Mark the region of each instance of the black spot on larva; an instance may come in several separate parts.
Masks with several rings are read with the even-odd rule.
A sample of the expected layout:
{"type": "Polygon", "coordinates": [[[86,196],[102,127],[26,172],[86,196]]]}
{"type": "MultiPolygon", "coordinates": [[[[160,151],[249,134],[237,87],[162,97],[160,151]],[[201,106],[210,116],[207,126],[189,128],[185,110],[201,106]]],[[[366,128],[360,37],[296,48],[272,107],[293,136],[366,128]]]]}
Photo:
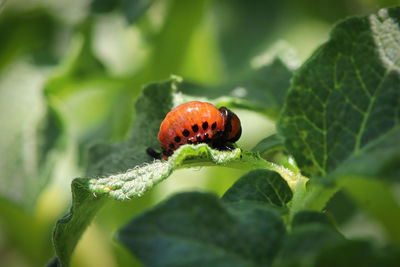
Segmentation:
{"type": "Polygon", "coordinates": [[[190,144],[194,143],[190,140],[187,140],[188,145],[189,144],[190,144]]]}
{"type": "Polygon", "coordinates": [[[173,150],[169,149],[168,151],[169,155],[172,155],[173,154],[173,150]]]}
{"type": "Polygon", "coordinates": [[[201,141],[202,139],[201,135],[199,133],[196,137],[197,141],[201,141]]]}
{"type": "Polygon", "coordinates": [[[199,129],[198,125],[196,124],[192,126],[192,129],[195,134],[199,129]]]}
{"type": "Polygon", "coordinates": [[[172,143],[170,143],[169,146],[169,148],[173,149],[174,148],[174,144],[172,143]]]}
{"type": "Polygon", "coordinates": [[[175,136],[177,137],[174,137],[174,141],[178,143],[182,140],[181,139],[179,136],[175,136]]]}
{"type": "Polygon", "coordinates": [[[211,127],[212,130],[215,130],[217,125],[216,122],[214,122],[211,127]]]}
{"type": "Polygon", "coordinates": [[[186,128],[182,133],[185,137],[188,137],[190,133],[186,128]]]}
{"type": "Polygon", "coordinates": [[[163,155],[167,156],[171,155],[167,152],[169,151],[163,150],[162,154],[163,152],[163,155]]]}
{"type": "Polygon", "coordinates": [[[223,131],[219,130],[218,130],[216,134],[218,136],[222,136],[223,135],[223,131]]]}
{"type": "Polygon", "coordinates": [[[205,133],[203,139],[206,143],[209,139],[209,137],[208,133],[205,133]]]}
{"type": "Polygon", "coordinates": [[[208,127],[208,122],[203,122],[202,126],[203,130],[206,130],[208,127]]]}

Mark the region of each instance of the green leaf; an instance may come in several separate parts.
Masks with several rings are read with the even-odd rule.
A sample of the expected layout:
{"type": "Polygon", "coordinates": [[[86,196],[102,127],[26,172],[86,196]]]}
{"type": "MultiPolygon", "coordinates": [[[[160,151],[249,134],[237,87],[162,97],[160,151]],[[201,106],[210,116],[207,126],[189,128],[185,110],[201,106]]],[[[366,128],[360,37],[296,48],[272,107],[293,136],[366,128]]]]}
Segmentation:
{"type": "MultiPolygon", "coordinates": [[[[58,221],[53,236],[56,253],[63,265],[68,266],[71,254],[79,239],[85,229],[97,212],[104,204],[107,199],[103,197],[107,197],[116,200],[129,200],[133,198],[141,197],[144,193],[151,189],[158,183],[165,179],[175,170],[182,167],[198,166],[200,163],[225,165],[233,161],[240,159],[241,154],[239,149],[232,151],[217,151],[211,149],[205,144],[194,146],[187,145],[180,148],[170,157],[168,161],[156,161],[151,164],[142,165],[125,172],[98,178],[78,178],[74,179],[72,184],[73,202],[70,212],[62,219],[58,221]]],[[[113,172],[125,166],[114,160],[115,169],[112,164],[107,165],[113,172]]],[[[124,155],[136,156],[137,164],[142,151],[137,149],[135,154],[129,154],[129,150],[120,153],[128,153],[124,155]]],[[[102,166],[98,171],[108,171],[102,166]]],[[[143,163],[149,157],[144,155],[143,163]]],[[[118,152],[111,152],[106,157],[118,152]]],[[[128,164],[125,169],[131,169],[128,164]]]]}
{"type": "Polygon", "coordinates": [[[53,41],[57,33],[58,26],[59,21],[46,11],[44,9],[24,10],[23,12],[19,12],[6,7],[4,11],[0,4],[2,11],[0,18],[0,35],[2,38],[0,45],[0,71],[3,71],[7,66],[9,64],[15,61],[20,57],[29,54],[37,65],[44,64],[53,63],[58,60],[59,47],[56,48],[53,41]]]}
{"type": "Polygon", "coordinates": [[[338,225],[341,226],[353,218],[354,215],[357,214],[358,210],[356,204],[350,198],[347,194],[346,195],[342,189],[335,194],[331,197],[331,198],[327,203],[325,208],[328,214],[330,214],[335,220],[338,225]],[[347,208],[342,208],[345,207],[347,208]]]}
{"type": "Polygon", "coordinates": [[[168,177],[175,170],[183,167],[187,167],[199,165],[226,165],[236,160],[240,159],[241,155],[240,149],[236,149],[232,151],[219,151],[211,149],[208,145],[204,144],[194,146],[186,145],[181,147],[166,161],[155,161],[151,164],[140,166],[124,173],[120,173],[103,178],[95,178],[89,179],[85,185],[91,192],[98,194],[106,194],[110,197],[117,200],[124,200],[139,197],[158,183],[168,177]]]}
{"type": "Polygon", "coordinates": [[[101,13],[110,12],[117,9],[124,14],[126,18],[129,23],[133,23],[137,21],[147,10],[152,4],[155,0],[95,0],[91,2],[91,11],[95,13],[101,13]]]}
{"type": "Polygon", "coordinates": [[[296,214],[292,222],[292,231],[286,235],[286,236],[278,256],[274,262],[274,266],[397,266],[400,259],[398,255],[399,247],[389,246],[384,249],[379,249],[375,248],[369,242],[356,240],[348,240],[338,233],[332,221],[324,214],[319,212],[303,211],[296,214]]]}
{"type": "MultiPolygon", "coordinates": [[[[176,80],[163,83],[150,85],[143,91],[143,95],[138,100],[136,104],[136,119],[129,136],[123,142],[112,144],[98,144],[91,149],[89,156],[87,173],[88,177],[96,177],[119,173],[120,171],[120,177],[127,177],[124,173],[138,165],[154,160],[147,155],[145,151],[148,146],[154,146],[157,141],[157,129],[165,115],[169,111],[172,106],[172,99],[173,89],[176,85],[176,80]]],[[[68,266],[72,252],[76,245],[80,237],[95,215],[98,210],[104,205],[106,198],[96,195],[96,181],[104,181],[104,179],[77,178],[72,182],[72,204],[70,212],[63,218],[57,222],[54,232],[53,237],[56,254],[63,266],[68,266]],[[89,185],[92,185],[93,191],[90,190],[89,185]]],[[[113,176],[110,176],[110,183],[113,176]]],[[[133,181],[134,177],[130,176],[133,181]]]]}
{"type": "Polygon", "coordinates": [[[0,77],[0,129],[1,133],[0,146],[0,175],[1,179],[0,188],[0,196],[17,205],[26,209],[32,209],[36,203],[37,197],[49,181],[55,166],[60,158],[64,143],[64,126],[58,115],[53,109],[49,108],[42,94],[42,88],[49,71],[42,69],[21,61],[10,66],[0,77]]]}
{"type": "Polygon", "coordinates": [[[309,224],[317,224],[329,226],[334,226],[332,220],[326,216],[326,214],[320,212],[310,211],[301,211],[297,213],[296,213],[291,223],[293,229],[309,224]]]}
{"type": "Polygon", "coordinates": [[[399,129],[400,101],[400,38],[399,24],[400,16],[400,8],[381,9],[377,14],[363,17],[350,18],[336,25],[332,31],[330,40],[319,48],[313,55],[295,74],[283,113],[279,123],[279,131],[285,139],[285,146],[294,156],[303,173],[312,176],[322,176],[334,170],[350,157],[365,154],[366,150],[391,133],[399,129]]]}
{"type": "Polygon", "coordinates": [[[282,207],[286,207],[286,204],[292,199],[292,192],[286,181],[277,173],[271,171],[258,169],[260,170],[254,170],[243,176],[223,195],[222,200],[229,202],[237,202],[248,201],[268,204],[272,206],[282,207]]]}
{"type": "Polygon", "coordinates": [[[255,152],[259,152],[261,154],[266,153],[277,150],[278,149],[283,148],[283,141],[282,137],[277,134],[273,134],[261,140],[256,146],[251,149],[251,151],[255,152]]]}
{"type": "Polygon", "coordinates": [[[333,179],[343,176],[362,176],[368,178],[373,178],[378,177],[383,180],[390,181],[400,181],[400,169],[397,167],[400,166],[400,129],[395,129],[376,141],[372,143],[363,150],[363,152],[352,156],[345,161],[340,166],[324,179],[324,181],[330,181],[333,179]]]}
{"type": "Polygon", "coordinates": [[[355,203],[359,206],[369,215],[382,225],[386,235],[387,240],[398,245],[400,244],[400,230],[398,226],[400,222],[400,205],[396,196],[396,192],[392,186],[386,182],[376,179],[368,179],[363,176],[358,176],[350,175],[348,176],[342,176],[338,183],[355,203]]]}
{"type": "Polygon", "coordinates": [[[104,13],[113,11],[116,8],[121,5],[121,0],[93,0],[90,4],[90,8],[92,12],[97,13],[104,13]]]}
{"type": "Polygon", "coordinates": [[[121,6],[124,14],[129,23],[134,23],[141,15],[145,13],[150,6],[152,5],[155,0],[122,0],[122,4],[121,6]]]}
{"type": "Polygon", "coordinates": [[[57,222],[54,232],[54,242],[56,254],[63,265],[68,266],[71,254],[80,237],[100,207],[107,201],[105,197],[116,200],[127,200],[141,196],[171,174],[175,170],[180,168],[198,166],[217,165],[233,167],[244,169],[261,168],[271,169],[279,173],[286,179],[292,175],[290,171],[276,166],[260,158],[257,153],[244,152],[237,148],[231,151],[220,151],[212,149],[206,144],[180,146],[167,161],[156,161],[145,153],[148,147],[158,147],[157,135],[160,123],[172,106],[180,103],[173,100],[179,100],[179,94],[174,94],[180,86],[181,78],[175,78],[167,82],[152,84],[146,87],[136,104],[136,117],[129,135],[124,141],[112,144],[99,144],[90,149],[87,173],[87,178],[76,178],[72,184],[72,192],[73,198],[70,213],[57,222]]]}
{"type": "Polygon", "coordinates": [[[365,241],[358,241],[360,240],[353,241],[347,240],[327,249],[322,251],[318,256],[315,262],[314,266],[324,266],[328,267],[341,266],[390,266],[394,267],[400,265],[400,249],[392,247],[387,247],[383,249],[377,249],[373,247],[373,245],[365,241]]]}
{"type": "Polygon", "coordinates": [[[250,59],[257,55],[264,50],[266,43],[275,39],[273,33],[276,28],[276,24],[282,14],[284,4],[280,1],[271,2],[269,1],[256,1],[246,2],[238,0],[222,0],[213,2],[213,9],[215,16],[220,48],[230,80],[248,66],[250,59]]]}
{"type": "Polygon", "coordinates": [[[296,227],[293,231],[286,235],[285,239],[282,245],[282,248],[274,262],[274,266],[312,266],[321,251],[328,248],[333,245],[343,241],[344,237],[330,227],[324,224],[318,224],[312,223],[296,227]]]}
{"type": "Polygon", "coordinates": [[[280,111],[283,106],[286,92],[290,85],[289,82],[293,72],[277,57],[272,63],[261,67],[243,75],[230,80],[228,83],[217,86],[203,86],[191,83],[186,83],[181,90],[185,94],[197,97],[204,97],[213,99],[213,103],[217,105],[224,105],[230,107],[240,108],[258,111],[264,113],[273,119],[277,119],[280,111]]]}
{"type": "Polygon", "coordinates": [[[92,147],[89,152],[87,176],[98,176],[123,172],[145,162],[151,162],[154,160],[145,152],[148,147],[158,148],[159,146],[157,135],[161,123],[165,116],[173,108],[173,93],[175,92],[178,80],[172,80],[167,82],[150,84],[145,89],[142,95],[137,101],[135,106],[136,112],[135,120],[131,130],[128,136],[124,141],[111,144],[99,144],[92,147]]]}
{"type": "Polygon", "coordinates": [[[88,145],[101,140],[121,140],[126,134],[129,128],[132,115],[132,110],[133,100],[140,92],[140,86],[132,85],[132,77],[115,77],[109,74],[109,70],[106,69],[107,65],[102,62],[93,51],[95,26],[95,21],[88,19],[81,23],[78,31],[73,35],[67,52],[60,65],[53,73],[46,83],[45,88],[45,94],[48,102],[61,114],[68,120],[69,127],[74,130],[74,136],[78,144],[81,158],[85,156],[88,145]]]}
{"type": "Polygon", "coordinates": [[[217,266],[221,265],[232,266],[249,266],[256,265],[269,266],[278,249],[285,230],[281,218],[264,204],[262,205],[255,203],[244,205],[236,203],[228,208],[213,195],[202,193],[184,193],[175,196],[151,210],[135,218],[118,232],[118,239],[146,265],[153,266],[202,266],[206,265],[217,266]]]}

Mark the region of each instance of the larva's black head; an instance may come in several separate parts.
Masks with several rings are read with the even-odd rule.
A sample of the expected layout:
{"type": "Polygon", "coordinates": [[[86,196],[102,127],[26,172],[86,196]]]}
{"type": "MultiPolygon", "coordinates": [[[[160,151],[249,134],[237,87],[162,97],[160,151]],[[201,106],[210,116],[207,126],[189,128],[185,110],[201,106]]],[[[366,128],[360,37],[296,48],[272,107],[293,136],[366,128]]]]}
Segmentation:
{"type": "Polygon", "coordinates": [[[224,133],[223,135],[226,141],[232,143],[236,142],[240,138],[242,130],[240,121],[236,114],[234,113],[230,110],[225,107],[222,107],[218,109],[222,112],[221,113],[225,120],[225,124],[224,133]]]}

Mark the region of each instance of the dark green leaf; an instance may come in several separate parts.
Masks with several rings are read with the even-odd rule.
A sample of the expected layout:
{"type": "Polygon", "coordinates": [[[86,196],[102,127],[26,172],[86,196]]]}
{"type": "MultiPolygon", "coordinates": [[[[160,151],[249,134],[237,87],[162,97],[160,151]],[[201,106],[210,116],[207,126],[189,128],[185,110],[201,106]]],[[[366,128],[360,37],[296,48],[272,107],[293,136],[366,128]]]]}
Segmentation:
{"type": "Polygon", "coordinates": [[[118,239],[140,259],[145,265],[152,266],[246,266],[257,265],[268,266],[279,248],[280,243],[285,230],[281,218],[266,206],[255,203],[243,206],[239,203],[227,208],[214,195],[199,193],[184,193],[175,196],[151,210],[134,219],[118,233],[118,239]]]}
{"type": "Polygon", "coordinates": [[[223,195],[222,200],[223,200],[229,203],[236,202],[248,201],[268,204],[274,206],[285,207],[292,197],[292,192],[286,181],[277,173],[271,171],[258,169],[260,170],[254,170],[243,176],[223,195]]]}
{"type": "Polygon", "coordinates": [[[400,8],[381,9],[376,15],[348,19],[335,26],[331,34],[330,40],[318,49],[314,54],[295,74],[283,113],[279,123],[279,131],[285,139],[285,147],[292,153],[303,172],[308,175],[315,176],[325,175],[335,169],[350,157],[364,154],[366,150],[388,135],[392,131],[396,131],[399,127],[400,103],[400,38],[399,28],[400,8]]]}
{"type": "Polygon", "coordinates": [[[346,240],[328,249],[322,251],[316,260],[314,266],[334,267],[335,266],[357,266],[364,267],[385,266],[392,267],[399,266],[400,262],[400,253],[399,249],[393,248],[391,247],[379,250],[375,249],[371,244],[365,241],[352,241],[346,240]]]}
{"type": "Polygon", "coordinates": [[[283,141],[282,137],[277,134],[273,134],[265,138],[259,142],[256,146],[251,149],[251,151],[255,152],[259,152],[260,154],[270,152],[276,150],[280,148],[283,148],[283,141]]]}
{"type": "Polygon", "coordinates": [[[309,224],[301,225],[295,228],[291,233],[287,234],[283,243],[282,248],[278,256],[274,262],[274,266],[295,266],[299,267],[302,266],[307,267],[312,266],[321,251],[345,240],[342,236],[331,228],[331,227],[324,224],[318,224],[313,223],[309,224]]]}
{"type": "Polygon", "coordinates": [[[42,9],[29,10],[22,12],[18,12],[5,9],[7,10],[2,11],[0,18],[0,34],[1,38],[0,47],[0,72],[11,62],[15,61],[20,57],[28,54],[33,57],[36,64],[44,64],[53,63],[58,60],[56,49],[53,42],[56,34],[58,23],[56,19],[48,12],[42,9]]]}
{"type": "Polygon", "coordinates": [[[259,1],[222,0],[213,2],[214,6],[215,16],[221,50],[226,68],[229,72],[231,79],[241,72],[249,63],[251,58],[259,54],[265,47],[265,43],[271,40],[272,33],[276,28],[275,26],[281,14],[282,7],[284,2],[280,1],[259,1]]]}
{"type": "Polygon", "coordinates": [[[396,129],[387,134],[383,137],[366,147],[362,152],[352,156],[348,159],[340,166],[324,179],[328,181],[336,177],[340,177],[346,175],[352,175],[361,176],[369,178],[379,177],[379,178],[387,180],[400,181],[400,136],[400,129],[396,129]]]}
{"type": "Polygon", "coordinates": [[[124,14],[129,23],[134,23],[152,4],[155,0],[121,0],[122,2],[122,7],[121,5],[124,14]]]}
{"type": "Polygon", "coordinates": [[[155,0],[93,0],[91,4],[91,11],[97,13],[104,13],[113,11],[117,9],[123,13],[129,23],[133,23],[137,21],[147,10],[152,4],[155,0]]]}
{"type": "MultiPolygon", "coordinates": [[[[168,177],[176,168],[204,165],[221,165],[225,166],[241,160],[242,154],[240,149],[235,149],[231,151],[220,151],[212,149],[207,144],[193,145],[185,145],[175,151],[168,161],[156,161],[145,153],[149,146],[154,148],[158,147],[157,135],[160,123],[173,105],[173,94],[179,85],[179,77],[167,82],[152,84],[146,87],[136,104],[136,117],[129,136],[122,142],[111,144],[99,144],[90,149],[88,171],[87,169],[88,178],[78,178],[73,181],[72,186],[73,201],[70,213],[57,222],[54,232],[54,243],[60,262],[64,265],[68,265],[72,251],[86,227],[91,221],[98,210],[106,201],[105,196],[118,200],[127,200],[141,196],[155,185],[168,177]]],[[[248,160],[255,159],[250,154],[248,160]]]]}
{"type": "Polygon", "coordinates": [[[354,202],[350,199],[348,195],[343,192],[343,190],[342,190],[333,195],[332,198],[327,202],[326,207],[327,212],[333,216],[338,225],[345,223],[353,217],[357,212],[357,207],[354,202]]]}
{"type": "Polygon", "coordinates": [[[334,227],[332,220],[328,217],[327,216],[327,215],[320,212],[310,211],[301,211],[297,213],[296,213],[291,223],[293,229],[309,224],[318,224],[323,225],[330,226],[334,227]]]}
{"type": "Polygon", "coordinates": [[[104,13],[113,11],[116,7],[120,6],[122,0],[93,0],[90,5],[91,11],[97,13],[104,13]]]}

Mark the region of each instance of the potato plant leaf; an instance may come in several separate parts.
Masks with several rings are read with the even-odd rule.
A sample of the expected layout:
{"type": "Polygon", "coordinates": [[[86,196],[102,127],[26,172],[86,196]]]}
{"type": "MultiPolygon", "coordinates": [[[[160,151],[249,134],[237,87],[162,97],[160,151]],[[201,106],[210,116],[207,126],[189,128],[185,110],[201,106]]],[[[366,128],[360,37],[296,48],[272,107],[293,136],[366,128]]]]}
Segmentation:
{"type": "Polygon", "coordinates": [[[55,166],[59,159],[64,145],[64,125],[57,113],[52,109],[47,107],[47,103],[42,94],[42,87],[48,74],[45,70],[22,61],[8,67],[0,76],[0,129],[1,133],[0,144],[0,197],[19,206],[32,211],[38,196],[50,180],[55,166]],[[9,116],[11,109],[13,116],[9,116]]]}
{"type": "Polygon", "coordinates": [[[326,181],[330,181],[335,178],[343,176],[351,176],[349,175],[362,176],[368,178],[378,177],[383,180],[400,182],[400,168],[399,170],[400,162],[400,128],[390,132],[375,142],[366,147],[363,152],[352,156],[345,161],[340,166],[324,179],[326,181]]]}
{"type": "MultiPolygon", "coordinates": [[[[62,265],[68,266],[72,252],[84,230],[90,223],[96,213],[108,199],[119,200],[127,200],[141,196],[171,174],[175,169],[196,166],[218,165],[236,167],[247,169],[257,168],[265,168],[277,171],[284,177],[290,176],[290,170],[280,169],[259,157],[257,153],[242,151],[238,148],[231,151],[222,151],[211,149],[207,144],[187,145],[181,147],[166,161],[155,160],[145,153],[148,147],[159,148],[157,136],[159,126],[168,111],[175,105],[180,104],[180,95],[175,93],[182,84],[178,76],[169,81],[160,83],[150,84],[144,89],[143,94],[136,102],[136,117],[130,133],[124,141],[110,144],[97,144],[90,151],[86,178],[76,178],[72,184],[72,192],[73,200],[69,214],[57,222],[53,236],[56,253],[62,265]]],[[[287,190],[283,187],[278,190],[287,190]]]]}
{"type": "Polygon", "coordinates": [[[279,131],[285,140],[285,146],[294,156],[303,173],[310,176],[323,176],[331,172],[341,165],[349,157],[365,154],[366,150],[391,133],[399,128],[400,102],[400,33],[399,29],[400,13],[400,7],[388,9],[382,9],[376,14],[368,16],[350,18],[336,25],[332,31],[330,40],[319,48],[307,62],[295,73],[282,116],[279,122],[279,131]]]}
{"type": "Polygon", "coordinates": [[[324,266],[328,267],[339,266],[392,266],[394,267],[399,265],[400,261],[400,252],[398,248],[392,247],[387,247],[383,249],[377,249],[370,243],[366,241],[356,240],[355,241],[349,240],[337,243],[332,246],[322,250],[320,254],[317,257],[313,266],[324,266]]]}
{"type": "Polygon", "coordinates": [[[251,151],[258,152],[261,154],[266,153],[277,150],[278,149],[283,148],[283,141],[282,137],[277,134],[273,134],[261,140],[256,146],[251,149],[251,151]]]}
{"type": "Polygon", "coordinates": [[[332,245],[344,241],[344,237],[330,227],[324,224],[305,224],[297,227],[291,232],[286,235],[282,245],[282,248],[274,262],[274,266],[313,266],[313,264],[319,254],[323,249],[332,245]]]}
{"type": "Polygon", "coordinates": [[[257,55],[265,49],[265,45],[274,34],[275,26],[281,17],[284,4],[283,2],[256,1],[246,2],[238,0],[221,0],[212,2],[216,23],[216,29],[218,33],[219,45],[225,63],[225,67],[231,79],[243,70],[243,67],[248,65],[251,58],[257,55]],[[266,27],[261,25],[269,25],[266,27]]]}
{"type": "Polygon", "coordinates": [[[328,226],[332,226],[333,228],[334,229],[332,220],[325,214],[320,212],[310,211],[302,211],[297,213],[296,213],[292,220],[291,225],[293,229],[308,224],[319,224],[328,226]]]}
{"type": "Polygon", "coordinates": [[[222,200],[229,202],[237,202],[248,201],[268,204],[272,206],[281,207],[286,207],[286,204],[292,199],[292,192],[286,181],[277,173],[266,170],[258,169],[250,172],[239,179],[233,186],[229,188],[227,192],[223,195],[222,200]]]}
{"type": "Polygon", "coordinates": [[[251,266],[256,265],[269,266],[278,249],[285,231],[283,222],[278,213],[264,204],[256,203],[234,203],[234,205],[225,204],[211,194],[201,193],[183,193],[173,197],[149,211],[135,218],[119,231],[117,238],[147,266],[202,266],[206,265],[215,266],[251,266]]]}
{"type": "Polygon", "coordinates": [[[120,11],[124,14],[126,19],[129,23],[133,23],[137,21],[147,10],[152,4],[155,0],[95,0],[91,2],[91,11],[95,13],[99,13],[110,12],[116,9],[120,9],[120,11]]]}

